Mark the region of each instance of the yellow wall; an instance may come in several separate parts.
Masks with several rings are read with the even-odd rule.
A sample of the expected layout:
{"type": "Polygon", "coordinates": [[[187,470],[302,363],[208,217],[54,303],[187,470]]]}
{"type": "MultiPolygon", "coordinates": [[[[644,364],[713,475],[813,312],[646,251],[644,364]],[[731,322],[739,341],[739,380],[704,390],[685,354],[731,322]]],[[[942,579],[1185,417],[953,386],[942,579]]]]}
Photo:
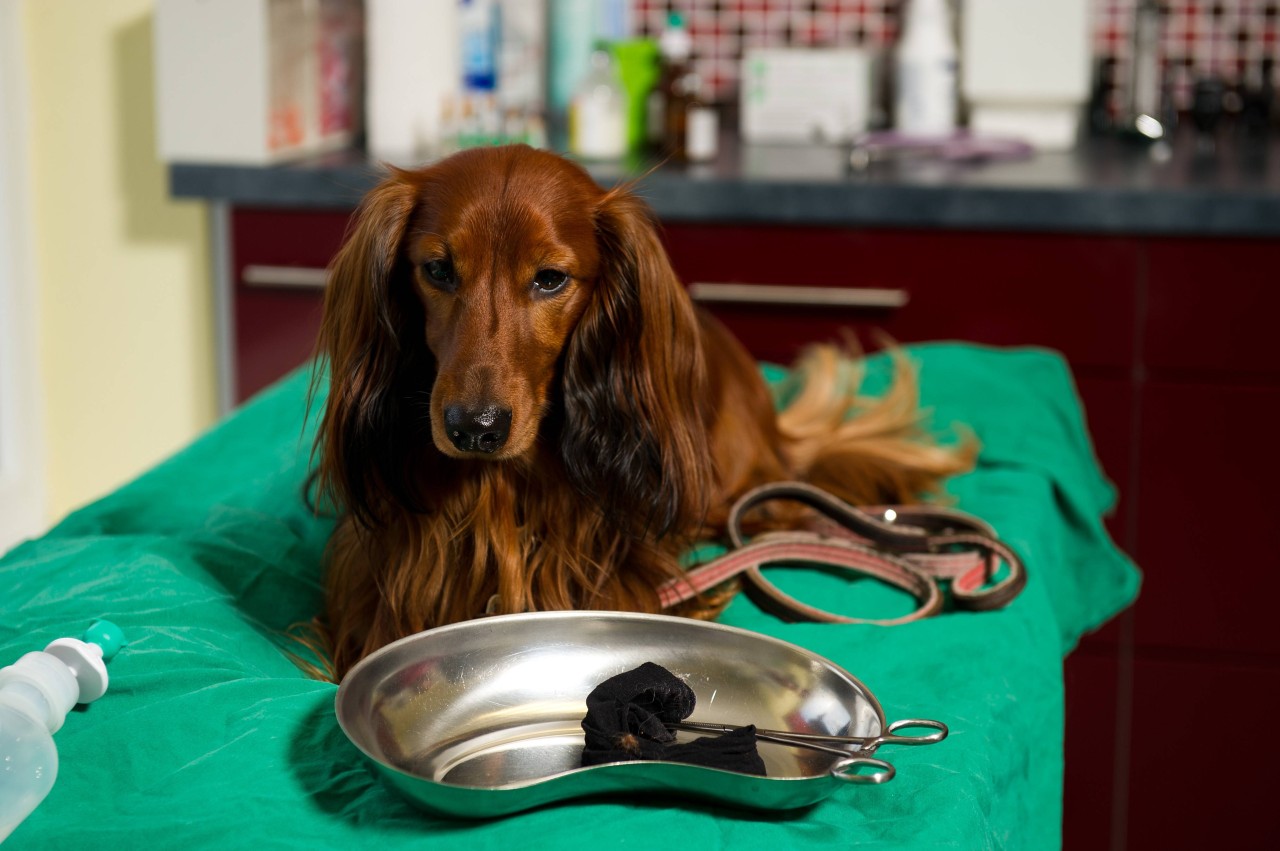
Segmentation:
{"type": "Polygon", "coordinates": [[[151,0],[26,0],[25,20],[30,106],[31,203],[40,324],[39,333],[51,520],[119,485],[190,440],[216,416],[209,250],[204,206],[194,202],[174,202],[168,199],[166,170],[156,156],[151,34],[151,0]]]}

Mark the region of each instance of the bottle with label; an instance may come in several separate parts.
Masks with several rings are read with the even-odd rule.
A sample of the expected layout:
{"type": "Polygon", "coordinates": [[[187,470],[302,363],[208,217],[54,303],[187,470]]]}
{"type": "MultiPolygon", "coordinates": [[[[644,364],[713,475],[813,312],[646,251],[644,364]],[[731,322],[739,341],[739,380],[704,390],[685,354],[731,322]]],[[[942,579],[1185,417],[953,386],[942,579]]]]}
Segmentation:
{"type": "Polygon", "coordinates": [[[108,686],[108,675],[104,662],[111,659],[126,642],[117,626],[105,621],[96,621],[80,639],[62,638],[51,642],[44,651],[27,653],[11,665],[0,669],[0,844],[38,806],[52,788],[58,769],[58,758],[52,735],[61,728],[68,712],[78,703],[90,703],[105,694],[108,686]]]}
{"type": "Polygon", "coordinates": [[[898,130],[906,135],[938,137],[953,134],[957,125],[957,49],[948,0],[909,0],[905,13],[905,28],[896,53],[896,125],[898,130]]]}
{"type": "Polygon", "coordinates": [[[596,41],[598,7],[594,0],[548,0],[548,72],[547,89],[548,109],[559,120],[567,115],[580,82],[590,71],[590,60],[596,41]]]}
{"type": "Polygon", "coordinates": [[[469,93],[491,93],[496,89],[498,81],[497,65],[500,40],[500,14],[496,0],[461,0],[458,19],[461,35],[462,80],[464,90],[469,93]]]}
{"type": "Polygon", "coordinates": [[[585,159],[600,160],[620,159],[627,152],[627,95],[619,80],[610,53],[601,44],[592,55],[590,71],[576,92],[570,106],[570,148],[573,153],[585,159]]]}
{"type": "Polygon", "coordinates": [[[460,31],[462,76],[462,111],[464,120],[458,135],[458,147],[492,144],[493,134],[489,133],[500,120],[495,97],[499,82],[498,66],[501,37],[500,22],[501,18],[498,0],[460,0],[458,23],[460,31]]]}
{"type": "Polygon", "coordinates": [[[648,121],[649,99],[654,89],[660,69],[658,46],[653,40],[645,38],[629,38],[611,43],[611,52],[615,62],[619,80],[627,94],[627,122],[628,150],[633,151],[643,150],[648,142],[648,121]]]}

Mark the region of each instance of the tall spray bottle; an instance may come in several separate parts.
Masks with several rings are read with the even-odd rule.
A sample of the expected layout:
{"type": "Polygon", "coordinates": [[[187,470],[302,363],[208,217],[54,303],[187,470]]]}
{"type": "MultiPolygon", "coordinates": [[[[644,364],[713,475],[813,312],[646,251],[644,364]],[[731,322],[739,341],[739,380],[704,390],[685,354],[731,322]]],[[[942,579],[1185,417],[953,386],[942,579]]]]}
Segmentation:
{"type": "Polygon", "coordinates": [[[948,0],[908,0],[905,11],[905,28],[896,50],[896,126],[900,132],[913,136],[936,137],[950,135],[957,128],[958,94],[958,52],[948,0]]]}

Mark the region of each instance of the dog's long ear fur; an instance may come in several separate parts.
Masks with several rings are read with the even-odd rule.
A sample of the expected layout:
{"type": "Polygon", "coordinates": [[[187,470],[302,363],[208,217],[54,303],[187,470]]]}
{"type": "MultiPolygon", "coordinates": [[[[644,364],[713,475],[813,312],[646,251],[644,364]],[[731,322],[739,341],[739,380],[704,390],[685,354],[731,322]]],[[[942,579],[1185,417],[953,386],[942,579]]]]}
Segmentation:
{"type": "Polygon", "coordinates": [[[638,538],[647,533],[662,535],[698,524],[707,507],[711,488],[705,368],[696,316],[690,299],[672,269],[647,206],[624,189],[614,189],[602,198],[596,210],[596,228],[603,261],[593,300],[569,342],[565,364],[565,424],[561,452],[574,485],[597,500],[610,520],[638,538]]]}
{"type": "MultiPolygon", "coordinates": [[[[318,348],[329,375],[329,393],[316,441],[321,494],[368,525],[385,515],[394,501],[407,508],[416,502],[414,490],[404,474],[416,442],[411,439],[414,417],[401,415],[419,386],[429,389],[436,368],[422,339],[421,305],[412,297],[400,257],[401,244],[415,204],[416,187],[399,171],[368,194],[356,214],[345,242],[330,267],[318,348]]],[[[317,369],[316,382],[324,379],[317,369]]]]}

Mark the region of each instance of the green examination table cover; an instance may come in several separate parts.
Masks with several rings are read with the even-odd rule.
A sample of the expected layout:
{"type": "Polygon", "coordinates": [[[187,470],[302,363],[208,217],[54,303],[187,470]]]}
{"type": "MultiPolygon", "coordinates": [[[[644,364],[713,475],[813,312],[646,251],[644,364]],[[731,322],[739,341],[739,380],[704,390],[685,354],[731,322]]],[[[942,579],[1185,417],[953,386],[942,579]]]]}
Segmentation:
{"type": "MultiPolygon", "coordinates": [[[[899,773],[881,786],[848,786],[808,810],[775,813],[732,809],[657,798],[580,800],[484,823],[444,819],[417,812],[376,779],[335,723],[335,685],[306,678],[282,651],[284,630],[319,611],[321,555],[333,520],[312,515],[299,497],[308,468],[312,428],[304,425],[308,377],[300,372],[272,387],[179,454],[0,559],[0,666],[105,616],[122,627],[131,642],[110,665],[111,687],[104,699],[70,714],[56,737],[60,772],[49,798],[5,842],[5,851],[66,848],[377,848],[683,848],[781,849],[808,846],[898,848],[1052,848],[1060,844],[1064,703],[1062,660],[1081,636],[1125,607],[1137,593],[1139,572],[1111,543],[1100,521],[1115,497],[1097,465],[1068,369],[1057,355],[1039,350],[995,350],[957,344],[910,346],[934,428],[965,422],[983,442],[978,470],[949,484],[959,506],[986,518],[1023,555],[1031,578],[1025,592],[1005,611],[956,614],[896,627],[781,623],[739,594],[720,621],[782,638],[830,658],[867,684],[893,719],[922,716],[946,721],[952,733],[941,745],[883,750],[899,773]]],[[[834,595],[862,593],[815,571],[788,574],[788,590],[831,607],[834,595]]],[[[873,358],[867,389],[884,384],[884,358],[873,358]]]]}

